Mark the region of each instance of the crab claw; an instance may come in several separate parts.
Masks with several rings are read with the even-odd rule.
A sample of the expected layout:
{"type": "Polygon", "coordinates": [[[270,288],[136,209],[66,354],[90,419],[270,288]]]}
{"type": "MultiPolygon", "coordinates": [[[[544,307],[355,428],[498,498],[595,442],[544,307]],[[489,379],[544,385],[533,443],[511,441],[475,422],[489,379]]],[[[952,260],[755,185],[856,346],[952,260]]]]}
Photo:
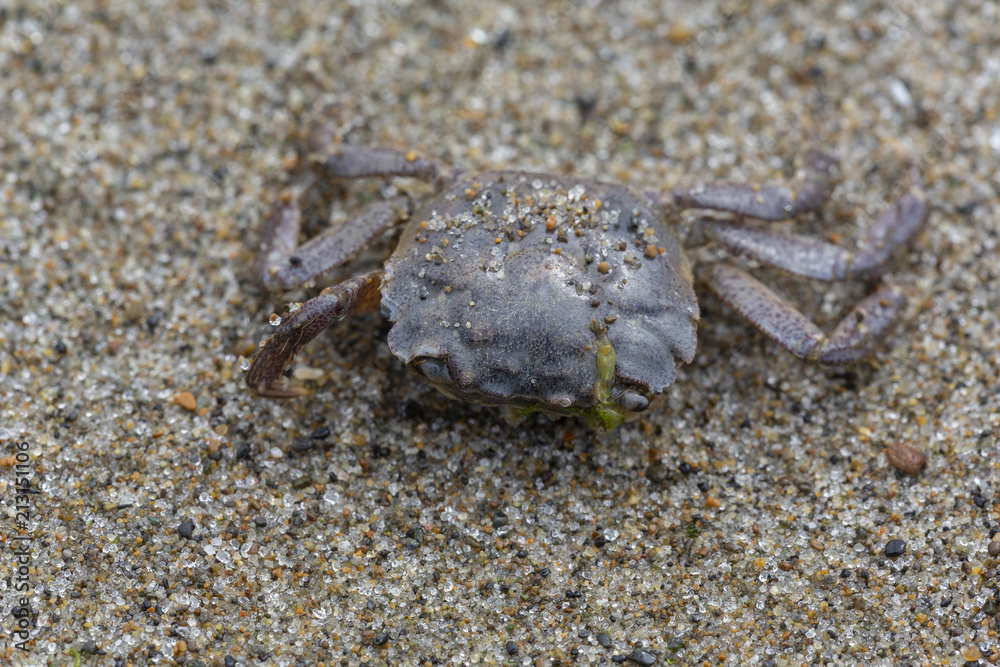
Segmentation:
{"type": "Polygon", "coordinates": [[[351,312],[359,312],[365,308],[372,308],[377,302],[382,271],[374,271],[344,281],[336,286],[325,289],[320,295],[296,307],[284,320],[274,316],[272,323],[277,329],[254,354],[245,376],[245,383],[257,395],[274,398],[292,398],[312,393],[301,386],[285,383],[280,380],[283,370],[294,354],[319,334],[331,323],[342,318],[351,312]]]}
{"type": "Polygon", "coordinates": [[[245,375],[245,384],[258,396],[284,399],[300,397],[312,393],[304,387],[295,384],[279,381],[282,371],[294,353],[295,345],[290,342],[288,333],[271,335],[251,358],[251,363],[245,375]]]}

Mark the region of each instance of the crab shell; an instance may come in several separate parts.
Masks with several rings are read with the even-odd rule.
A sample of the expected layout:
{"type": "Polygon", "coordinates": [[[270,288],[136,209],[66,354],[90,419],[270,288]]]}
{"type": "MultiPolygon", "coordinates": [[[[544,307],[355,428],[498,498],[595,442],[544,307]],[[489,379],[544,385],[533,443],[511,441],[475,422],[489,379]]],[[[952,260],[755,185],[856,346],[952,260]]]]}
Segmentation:
{"type": "Polygon", "coordinates": [[[623,185],[513,171],[494,171],[463,178],[413,218],[385,269],[381,290],[383,315],[393,323],[388,340],[391,351],[449,397],[508,408],[508,416],[542,410],[550,413],[583,415],[593,425],[609,429],[642,411],[675,380],[679,362],[690,363],[695,351],[698,310],[689,261],[659,215],[623,185]]]}

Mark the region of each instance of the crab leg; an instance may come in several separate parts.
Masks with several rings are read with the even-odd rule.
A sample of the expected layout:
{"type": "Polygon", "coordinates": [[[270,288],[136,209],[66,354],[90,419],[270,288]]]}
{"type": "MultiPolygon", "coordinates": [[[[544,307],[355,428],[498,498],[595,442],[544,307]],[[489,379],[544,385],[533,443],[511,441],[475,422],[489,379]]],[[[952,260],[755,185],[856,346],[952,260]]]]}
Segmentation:
{"type": "Polygon", "coordinates": [[[905,307],[906,300],[900,289],[893,287],[883,287],[857,304],[828,336],[796,308],[751,276],[738,268],[723,264],[714,266],[708,280],[709,287],[727,304],[792,353],[804,359],[830,365],[853,363],[862,359],[870,353],[872,346],[905,307]]]}
{"type": "Polygon", "coordinates": [[[275,398],[291,398],[308,393],[304,388],[279,382],[284,367],[296,352],[319,334],[332,322],[352,313],[368,312],[375,309],[379,301],[379,288],[381,281],[381,271],[374,271],[347,280],[324,290],[316,297],[306,302],[283,321],[276,330],[255,353],[245,376],[246,385],[258,395],[275,398]]]}
{"type": "Polygon", "coordinates": [[[441,170],[437,163],[418,156],[412,152],[402,152],[390,149],[348,145],[338,145],[318,161],[327,177],[340,179],[374,177],[408,177],[431,181],[437,178],[441,170]]]}
{"type": "Polygon", "coordinates": [[[774,221],[789,219],[801,213],[818,209],[827,198],[836,166],[835,159],[815,149],[806,153],[804,164],[793,182],[787,185],[772,185],[758,186],[742,183],[723,182],[698,184],[692,187],[676,189],[671,193],[675,204],[683,208],[701,208],[725,211],[760,219],[774,221]]]}
{"type": "Polygon", "coordinates": [[[275,290],[292,289],[345,263],[355,256],[373,240],[409,216],[410,210],[409,200],[402,196],[369,204],[355,216],[334,227],[329,228],[300,246],[296,246],[302,216],[298,198],[306,191],[302,186],[308,179],[301,179],[290,189],[286,202],[278,206],[267,223],[256,273],[257,280],[265,288],[275,290]]]}
{"type": "Polygon", "coordinates": [[[433,180],[443,172],[436,163],[409,153],[386,149],[339,145],[333,150],[327,151],[317,165],[317,171],[307,172],[298,177],[280,198],[265,226],[255,275],[259,284],[267,289],[278,290],[292,289],[348,261],[377,237],[407,217],[410,211],[409,199],[402,196],[368,205],[352,218],[298,247],[298,238],[302,221],[301,201],[305,194],[318,183],[320,178],[343,179],[396,176],[433,180]]]}
{"type": "Polygon", "coordinates": [[[799,235],[781,233],[756,226],[750,226],[730,221],[706,219],[701,222],[709,236],[731,250],[792,274],[825,281],[841,281],[858,277],[865,278],[878,276],[884,271],[894,251],[910,242],[921,227],[928,214],[928,206],[923,198],[914,194],[907,194],[890,206],[869,230],[853,252],[819,240],[799,235]]]}

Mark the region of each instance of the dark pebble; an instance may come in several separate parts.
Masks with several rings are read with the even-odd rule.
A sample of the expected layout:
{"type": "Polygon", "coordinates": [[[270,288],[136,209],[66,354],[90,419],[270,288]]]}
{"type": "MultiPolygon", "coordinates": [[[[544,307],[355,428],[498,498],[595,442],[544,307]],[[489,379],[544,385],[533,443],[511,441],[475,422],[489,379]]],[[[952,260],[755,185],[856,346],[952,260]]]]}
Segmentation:
{"type": "Polygon", "coordinates": [[[98,649],[94,640],[87,640],[84,644],[80,646],[79,651],[82,653],[93,654],[97,653],[98,649]]]}
{"type": "Polygon", "coordinates": [[[263,528],[267,526],[267,519],[261,516],[255,516],[253,520],[256,526],[263,528]]]}
{"type": "Polygon", "coordinates": [[[388,641],[390,636],[388,632],[386,632],[379,636],[374,640],[374,646],[381,646],[385,645],[388,641]]]}
{"type": "Polygon", "coordinates": [[[888,557],[899,557],[905,552],[906,546],[905,542],[900,539],[893,539],[886,544],[884,554],[888,557]]]}
{"type": "Polygon", "coordinates": [[[586,120],[594,109],[597,101],[595,96],[591,93],[582,93],[575,96],[574,101],[581,119],[586,120]]]}
{"type": "Polygon", "coordinates": [[[954,598],[949,597],[941,600],[940,606],[941,608],[945,608],[949,606],[954,598]]]}
{"type": "Polygon", "coordinates": [[[989,556],[994,557],[1000,556],[1000,540],[994,540],[989,543],[988,552],[989,556]]]}
{"type": "Polygon", "coordinates": [[[980,610],[980,612],[988,616],[997,616],[1000,611],[1000,605],[990,596],[983,604],[980,610]]]}
{"type": "Polygon", "coordinates": [[[518,645],[512,641],[508,641],[505,645],[505,649],[509,655],[515,655],[518,653],[519,649],[518,645]]]}
{"type": "Polygon", "coordinates": [[[629,660],[644,667],[648,667],[652,665],[657,661],[657,657],[650,652],[642,649],[636,649],[628,657],[629,660]]]}
{"type": "Polygon", "coordinates": [[[655,484],[661,484],[669,480],[670,476],[670,472],[665,465],[659,462],[650,465],[646,471],[646,478],[651,482],[655,484]]]}
{"type": "Polygon", "coordinates": [[[519,558],[526,558],[528,554],[525,550],[521,550],[517,552],[516,556],[519,558]]]}
{"type": "Polygon", "coordinates": [[[497,50],[502,50],[511,43],[512,33],[509,28],[504,28],[495,39],[493,47],[497,50]]]}
{"type": "Polygon", "coordinates": [[[550,569],[548,568],[543,568],[538,571],[538,575],[541,577],[548,577],[550,573],[550,569]]]}
{"type": "Polygon", "coordinates": [[[494,528],[505,526],[509,523],[509,519],[503,511],[498,509],[494,511],[492,518],[492,524],[494,528]]]}
{"type": "Polygon", "coordinates": [[[324,439],[330,436],[331,432],[330,428],[327,426],[322,426],[315,429],[312,433],[310,437],[313,439],[318,440],[324,439]]]}
{"type": "Polygon", "coordinates": [[[602,647],[606,649],[611,647],[612,643],[610,638],[608,634],[603,632],[599,632],[596,636],[598,642],[602,647]]]}
{"type": "Polygon", "coordinates": [[[187,520],[180,523],[177,529],[179,534],[186,539],[191,539],[194,531],[194,525],[192,521],[187,520]]]}
{"type": "Polygon", "coordinates": [[[61,355],[65,355],[68,349],[65,343],[61,339],[55,343],[54,348],[55,352],[61,355]]]}

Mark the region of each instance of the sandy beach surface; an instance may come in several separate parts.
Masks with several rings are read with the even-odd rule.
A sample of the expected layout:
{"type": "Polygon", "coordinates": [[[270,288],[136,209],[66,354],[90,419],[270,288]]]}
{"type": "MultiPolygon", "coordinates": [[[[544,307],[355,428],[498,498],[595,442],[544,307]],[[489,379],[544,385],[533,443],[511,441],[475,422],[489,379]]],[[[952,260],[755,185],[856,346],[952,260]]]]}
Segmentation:
{"type": "MultiPolygon", "coordinates": [[[[1000,662],[1000,247],[1000,8],[993,2],[721,2],[389,0],[271,4],[249,0],[121,1],[16,0],[0,9],[0,595],[4,637],[0,662],[18,665],[860,665],[986,665],[1000,662]],[[338,322],[295,359],[291,373],[315,392],[290,402],[255,398],[244,388],[239,361],[269,332],[268,318],[340,279],[380,266],[392,237],[315,286],[275,295],[256,288],[251,272],[264,220],[305,157],[302,132],[320,117],[338,142],[413,150],[463,169],[518,168],[626,183],[638,191],[661,191],[707,179],[782,181],[810,145],[840,159],[839,181],[823,211],[775,226],[851,247],[919,172],[932,213],[920,234],[883,278],[908,296],[907,310],[865,365],[828,369],[800,362],[700,288],[699,349],[658,408],[604,436],[577,421],[535,416],[510,427],[491,409],[449,400],[407,370],[386,345],[387,323],[375,313],[338,322]]],[[[829,331],[878,281],[828,285],[790,277],[735,258],[829,331]]],[[[303,236],[343,220],[366,203],[402,192],[421,198],[428,188],[414,181],[374,179],[330,187],[331,201],[310,208],[303,236]]],[[[706,246],[691,257],[709,263],[726,254],[706,246]]],[[[683,235],[693,216],[667,211],[683,235]]]]}

